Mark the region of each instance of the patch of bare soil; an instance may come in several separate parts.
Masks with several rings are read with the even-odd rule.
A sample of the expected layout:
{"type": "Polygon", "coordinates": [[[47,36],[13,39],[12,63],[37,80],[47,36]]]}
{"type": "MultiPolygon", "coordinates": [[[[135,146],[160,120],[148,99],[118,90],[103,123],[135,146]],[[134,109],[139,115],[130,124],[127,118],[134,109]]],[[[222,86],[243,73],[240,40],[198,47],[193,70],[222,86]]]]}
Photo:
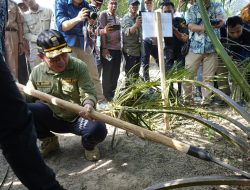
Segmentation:
{"type": "MultiPolygon", "coordinates": [[[[95,163],[84,160],[83,151],[80,141],[80,137],[69,134],[59,136],[61,148],[60,152],[54,154],[45,160],[48,165],[54,170],[60,183],[66,188],[70,190],[138,190],[143,189],[154,184],[175,179],[199,176],[224,175],[232,175],[232,172],[222,167],[210,162],[203,161],[198,159],[176,151],[163,145],[147,141],[137,137],[130,133],[127,135],[125,131],[119,129],[116,135],[113,150],[111,144],[112,135],[114,128],[109,126],[109,134],[104,142],[99,145],[102,157],[99,161],[95,163]]],[[[205,148],[215,157],[221,160],[246,171],[250,171],[250,162],[245,160],[246,156],[236,147],[228,142],[216,133],[192,121],[188,121],[184,119],[178,118],[172,122],[173,129],[167,133],[167,136],[174,138],[186,143],[205,148]]],[[[199,186],[201,187],[180,188],[187,190],[233,190],[240,189],[249,190],[250,187],[213,186],[199,186]]],[[[11,171],[4,185],[3,190],[7,189],[11,181],[15,181],[11,189],[16,190],[22,190],[26,189],[18,180],[11,171]]],[[[0,153],[0,181],[3,179],[7,166],[6,162],[0,153]]],[[[225,122],[220,122],[229,129],[232,133],[244,136],[241,132],[225,122]]],[[[243,120],[240,116],[236,116],[230,109],[226,110],[224,108],[221,112],[227,112],[227,115],[231,115],[239,120],[243,120]]]]}

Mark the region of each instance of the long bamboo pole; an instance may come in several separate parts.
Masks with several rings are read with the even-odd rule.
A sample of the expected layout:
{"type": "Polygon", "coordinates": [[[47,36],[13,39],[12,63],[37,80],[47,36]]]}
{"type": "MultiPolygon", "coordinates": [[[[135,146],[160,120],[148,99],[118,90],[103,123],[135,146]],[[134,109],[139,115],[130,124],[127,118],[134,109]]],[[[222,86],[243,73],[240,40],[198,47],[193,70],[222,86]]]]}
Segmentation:
{"type": "MultiPolygon", "coordinates": [[[[91,117],[95,119],[128,131],[144,139],[150,140],[164,145],[168,147],[172,148],[181,152],[203,160],[213,162],[239,174],[248,178],[250,178],[250,174],[246,172],[225,163],[221,162],[210,155],[206,150],[190,145],[184,143],[179,141],[162,135],[145,129],[135,125],[107,115],[98,112],[93,110],[90,114],[91,117]]],[[[81,111],[87,111],[83,107],[76,104],[71,103],[48,94],[32,89],[28,88],[23,85],[16,83],[20,91],[26,94],[37,98],[59,107],[78,114],[81,111]]]]}

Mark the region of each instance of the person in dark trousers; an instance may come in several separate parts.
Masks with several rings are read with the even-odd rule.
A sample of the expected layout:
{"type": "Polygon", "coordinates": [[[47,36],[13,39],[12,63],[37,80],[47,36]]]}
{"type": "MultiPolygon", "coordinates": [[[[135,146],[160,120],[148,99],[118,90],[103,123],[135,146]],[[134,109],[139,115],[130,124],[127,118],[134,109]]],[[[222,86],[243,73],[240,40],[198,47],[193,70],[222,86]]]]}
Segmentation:
{"type": "MultiPolygon", "coordinates": [[[[149,81],[150,79],[149,73],[149,69],[150,55],[154,58],[155,62],[158,64],[159,60],[158,59],[158,51],[157,42],[157,38],[147,38],[143,40],[144,49],[145,53],[142,57],[141,60],[141,64],[143,73],[143,77],[144,81],[149,81]]],[[[153,0],[144,0],[144,1],[146,12],[152,12],[154,11],[154,7],[153,4],[154,4],[153,0]]]]}
{"type": "Polygon", "coordinates": [[[31,190],[63,190],[63,189],[56,180],[53,172],[44,162],[40,154],[36,144],[36,138],[32,116],[22,96],[18,90],[13,78],[3,58],[4,48],[4,31],[7,14],[7,1],[3,0],[0,0],[0,75],[0,83],[1,87],[0,96],[0,119],[1,123],[0,128],[0,145],[3,154],[16,175],[27,188],[31,190]]]}
{"type": "MultiPolygon", "coordinates": [[[[174,17],[175,9],[174,5],[172,2],[164,0],[161,4],[161,8],[163,13],[171,13],[172,15],[173,29],[173,37],[166,37],[164,38],[165,44],[164,55],[165,53],[165,69],[168,74],[170,70],[174,65],[174,64],[176,60],[177,68],[185,67],[185,58],[186,57],[181,54],[181,49],[184,44],[188,39],[188,30],[185,19],[180,17],[174,17]]],[[[178,83],[178,90],[177,94],[181,96],[181,83],[178,83]]]]}
{"type": "MultiPolygon", "coordinates": [[[[68,55],[71,51],[63,36],[59,31],[53,30],[45,30],[38,35],[37,43],[39,52],[38,56],[41,58],[42,62],[32,70],[29,80],[26,86],[32,89],[35,89],[70,102],[81,105],[86,109],[90,111],[95,108],[97,99],[95,86],[92,81],[86,64],[79,59],[68,55]]],[[[46,156],[59,149],[59,144],[58,137],[51,132],[64,133],[72,133],[82,137],[82,146],[83,144],[85,158],[90,161],[95,161],[99,159],[100,155],[99,149],[96,145],[104,140],[107,134],[107,130],[105,124],[99,121],[94,121],[89,117],[83,115],[84,118],[80,117],[79,115],[63,109],[50,103],[34,101],[31,103],[27,104],[34,115],[34,119],[38,138],[41,142],[41,155],[46,156]]]]}
{"type": "Polygon", "coordinates": [[[102,81],[103,93],[107,101],[112,101],[112,100],[114,96],[117,85],[118,77],[119,79],[121,61],[122,55],[121,48],[121,44],[120,23],[119,18],[116,13],[118,5],[118,0],[109,0],[108,3],[108,8],[102,12],[100,14],[99,20],[101,29],[102,28],[103,28],[108,24],[112,24],[110,25],[115,26],[119,27],[115,29],[111,32],[101,37],[101,63],[103,67],[102,77],[102,81]]]}
{"type": "Polygon", "coordinates": [[[141,56],[145,53],[143,52],[142,35],[142,26],[141,28],[142,22],[141,18],[142,17],[137,14],[139,8],[140,2],[137,0],[129,0],[128,3],[129,4],[128,13],[123,16],[121,27],[122,25],[123,46],[123,54],[126,62],[125,65],[125,71],[127,79],[129,78],[126,83],[128,85],[132,83],[132,81],[136,81],[139,77],[139,72],[140,68],[141,56]]]}

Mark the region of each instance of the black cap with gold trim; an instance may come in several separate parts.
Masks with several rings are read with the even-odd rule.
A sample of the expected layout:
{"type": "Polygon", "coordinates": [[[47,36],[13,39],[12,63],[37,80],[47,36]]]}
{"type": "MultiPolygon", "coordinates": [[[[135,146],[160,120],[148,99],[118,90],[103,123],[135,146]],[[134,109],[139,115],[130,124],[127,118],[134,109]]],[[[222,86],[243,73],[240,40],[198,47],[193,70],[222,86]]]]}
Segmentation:
{"type": "Polygon", "coordinates": [[[45,30],[39,34],[37,40],[37,44],[40,48],[38,49],[39,53],[41,53],[45,55],[45,56],[49,58],[53,58],[58,56],[63,53],[71,53],[72,51],[70,47],[69,48],[62,34],[59,32],[55,30],[45,30]]]}

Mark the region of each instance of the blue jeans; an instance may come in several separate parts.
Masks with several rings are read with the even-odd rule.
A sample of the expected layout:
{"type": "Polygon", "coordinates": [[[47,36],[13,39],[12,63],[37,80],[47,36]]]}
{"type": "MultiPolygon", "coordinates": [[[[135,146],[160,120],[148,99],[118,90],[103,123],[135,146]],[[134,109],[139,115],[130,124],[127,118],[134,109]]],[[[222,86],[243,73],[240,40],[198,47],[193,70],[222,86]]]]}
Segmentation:
{"type": "Polygon", "coordinates": [[[55,118],[52,111],[46,104],[39,102],[36,103],[29,103],[28,105],[34,116],[34,120],[36,128],[38,138],[41,139],[43,138],[55,136],[51,131],[58,133],[72,133],[77,135],[82,136],[82,144],[85,149],[89,150],[93,150],[96,145],[101,142],[106,138],[107,132],[106,126],[103,122],[86,120],[82,118],[79,117],[75,122],[70,122],[55,118]]]}
{"type": "Polygon", "coordinates": [[[0,144],[3,154],[13,170],[16,175],[20,180],[28,189],[33,190],[64,190],[58,183],[55,178],[55,175],[51,169],[46,165],[41,156],[37,147],[36,142],[36,138],[33,121],[32,115],[17,88],[9,70],[8,70],[7,65],[3,60],[0,53],[0,85],[1,87],[0,96],[0,144]]]}

